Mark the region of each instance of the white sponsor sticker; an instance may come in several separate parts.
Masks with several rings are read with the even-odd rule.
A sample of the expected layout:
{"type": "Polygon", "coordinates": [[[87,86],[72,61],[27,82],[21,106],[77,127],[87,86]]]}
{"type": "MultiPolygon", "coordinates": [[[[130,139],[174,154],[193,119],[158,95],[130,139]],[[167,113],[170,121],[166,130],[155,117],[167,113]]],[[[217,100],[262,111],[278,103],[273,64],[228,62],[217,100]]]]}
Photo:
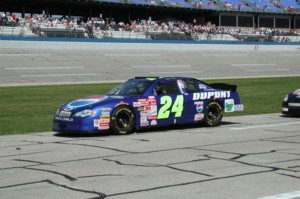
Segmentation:
{"type": "Polygon", "coordinates": [[[230,96],[230,91],[215,91],[213,92],[207,92],[193,93],[193,100],[200,100],[211,99],[212,97],[215,98],[229,98],[230,96]]]}
{"type": "Polygon", "coordinates": [[[244,111],[244,105],[242,104],[235,104],[234,107],[234,111],[244,111]]]}

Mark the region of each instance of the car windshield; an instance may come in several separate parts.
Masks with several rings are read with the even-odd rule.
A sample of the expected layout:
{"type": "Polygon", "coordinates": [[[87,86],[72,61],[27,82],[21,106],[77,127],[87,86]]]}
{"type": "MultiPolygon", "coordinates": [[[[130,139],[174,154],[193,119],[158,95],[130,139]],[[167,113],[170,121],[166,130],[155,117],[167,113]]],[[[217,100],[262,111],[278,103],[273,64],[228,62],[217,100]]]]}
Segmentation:
{"type": "Polygon", "coordinates": [[[133,79],[135,80],[130,80],[114,88],[114,89],[107,93],[109,95],[113,95],[130,96],[141,96],[153,83],[154,82],[146,79],[133,79]]]}

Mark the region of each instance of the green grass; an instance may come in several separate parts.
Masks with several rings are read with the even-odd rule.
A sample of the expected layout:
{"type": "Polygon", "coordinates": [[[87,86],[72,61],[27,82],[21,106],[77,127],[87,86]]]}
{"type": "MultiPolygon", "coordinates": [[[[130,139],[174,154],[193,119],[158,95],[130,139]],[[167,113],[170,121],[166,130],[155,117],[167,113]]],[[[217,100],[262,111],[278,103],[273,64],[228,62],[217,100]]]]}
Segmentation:
{"type": "Polygon", "coordinates": [[[0,87],[0,135],[33,132],[50,131],[51,129],[53,115],[61,104],[67,101],[74,99],[97,94],[103,94],[107,92],[117,85],[117,84],[103,84],[81,85],[38,86],[18,87],[0,87]]]}
{"type": "Polygon", "coordinates": [[[234,84],[238,86],[237,90],[240,96],[241,101],[244,105],[245,111],[227,114],[228,115],[251,115],[256,114],[277,113],[281,113],[281,104],[284,97],[291,91],[297,89],[295,88],[300,88],[300,77],[278,77],[274,78],[259,78],[245,79],[223,80],[220,81],[230,84],[234,84]]]}
{"type": "MultiPolygon", "coordinates": [[[[0,135],[11,134],[34,132],[49,131],[51,130],[53,115],[61,104],[70,100],[91,95],[104,94],[120,83],[109,83],[111,84],[67,85],[43,86],[13,87],[0,87],[0,135]]],[[[238,85],[238,90],[241,100],[245,107],[245,111],[241,112],[226,114],[225,116],[247,115],[252,114],[277,113],[281,112],[281,104],[282,100],[288,92],[299,87],[300,77],[279,77],[277,78],[266,78],[215,80],[205,81],[209,83],[220,82],[238,85]]]]}

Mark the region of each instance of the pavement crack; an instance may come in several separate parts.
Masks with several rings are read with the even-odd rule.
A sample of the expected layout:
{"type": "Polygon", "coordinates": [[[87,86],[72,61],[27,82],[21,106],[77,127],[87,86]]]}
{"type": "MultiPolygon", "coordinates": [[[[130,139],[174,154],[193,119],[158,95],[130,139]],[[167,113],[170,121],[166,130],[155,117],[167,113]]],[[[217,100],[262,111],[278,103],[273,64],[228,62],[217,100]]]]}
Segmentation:
{"type": "Polygon", "coordinates": [[[175,167],[164,165],[158,165],[156,166],[163,167],[164,167],[179,171],[189,173],[197,174],[198,175],[202,175],[208,177],[214,177],[211,175],[199,172],[189,170],[181,169],[175,167]]]}
{"type": "MultiPolygon", "coordinates": [[[[182,172],[191,173],[199,175],[207,176],[208,177],[212,177],[212,175],[207,174],[194,171],[182,169],[168,165],[152,164],[128,164],[120,162],[121,161],[106,159],[102,159],[104,160],[114,162],[117,164],[125,166],[129,166],[142,167],[163,167],[168,168],[174,170],[180,171],[182,172]]],[[[190,162],[189,160],[187,163],[190,162]]],[[[203,160],[202,158],[201,161],[203,160]]]]}
{"type": "Polygon", "coordinates": [[[68,180],[71,181],[76,181],[77,179],[71,176],[61,173],[54,171],[44,169],[30,168],[26,167],[28,168],[24,168],[24,169],[33,170],[39,171],[46,172],[62,176],[68,180]]]}
{"type": "Polygon", "coordinates": [[[255,155],[260,155],[264,154],[275,153],[276,151],[277,150],[273,150],[265,152],[249,153],[238,153],[223,151],[215,150],[203,149],[195,148],[193,149],[206,151],[210,152],[214,152],[226,154],[236,155],[238,155],[229,159],[230,160],[236,160],[246,156],[255,155]]]}
{"type": "Polygon", "coordinates": [[[91,191],[82,189],[76,188],[61,184],[56,183],[50,180],[40,180],[42,181],[38,181],[23,183],[17,184],[5,186],[0,187],[0,189],[5,189],[15,187],[30,185],[35,184],[46,183],[60,187],[70,190],[84,193],[88,193],[97,195],[99,197],[94,197],[94,199],[102,199],[106,198],[106,194],[99,192],[95,191],[91,191]]]}
{"type": "Polygon", "coordinates": [[[47,180],[43,180],[41,181],[37,181],[24,183],[9,185],[0,187],[0,189],[4,189],[9,188],[16,187],[29,185],[42,183],[46,181],[47,180]]]}
{"type": "Polygon", "coordinates": [[[70,190],[77,191],[85,193],[89,193],[93,194],[98,195],[97,199],[102,199],[106,198],[107,195],[103,193],[94,191],[85,190],[77,188],[71,187],[69,186],[56,183],[50,180],[46,180],[46,183],[47,181],[50,185],[51,184],[65,188],[70,190]]]}
{"type": "Polygon", "coordinates": [[[101,175],[94,175],[84,176],[76,177],[79,179],[86,178],[101,177],[116,177],[114,176],[118,177],[123,176],[125,175],[117,174],[103,174],[101,175]]]}
{"type": "Polygon", "coordinates": [[[287,168],[289,168],[293,169],[294,168],[300,168],[300,165],[296,165],[298,166],[291,166],[287,168]]]}
{"type": "Polygon", "coordinates": [[[219,158],[208,155],[204,155],[204,156],[209,158],[218,160],[229,161],[242,164],[245,165],[259,167],[264,168],[271,169],[275,171],[280,170],[292,172],[296,172],[296,171],[288,169],[278,167],[268,166],[256,164],[244,162],[243,161],[239,161],[232,159],[219,158]]]}
{"type": "Polygon", "coordinates": [[[203,180],[193,181],[182,183],[167,185],[155,187],[150,188],[131,191],[118,193],[107,195],[107,197],[124,195],[137,193],[146,192],[162,189],[171,188],[180,186],[184,186],[188,185],[201,183],[215,181],[232,178],[240,177],[248,175],[255,175],[263,173],[273,172],[274,171],[272,168],[271,170],[263,171],[252,172],[240,174],[228,176],[213,178],[203,180]]]}
{"type": "Polygon", "coordinates": [[[280,175],[286,176],[298,179],[300,179],[300,177],[299,176],[289,175],[289,174],[277,173],[280,175]]]}
{"type": "Polygon", "coordinates": [[[119,165],[125,166],[129,166],[142,167],[159,167],[155,165],[151,165],[139,164],[128,164],[120,162],[121,161],[106,159],[102,159],[106,161],[114,162],[119,165]]]}
{"type": "Polygon", "coordinates": [[[288,141],[272,140],[268,139],[264,139],[264,141],[273,142],[285,143],[294,144],[300,144],[300,142],[288,141]]]}
{"type": "Polygon", "coordinates": [[[133,140],[145,142],[149,142],[151,140],[145,139],[133,139],[133,140]]]}
{"type": "Polygon", "coordinates": [[[187,161],[172,163],[166,165],[174,165],[183,164],[190,163],[194,162],[205,161],[209,160],[209,158],[205,158],[201,159],[198,159],[187,161]]]}
{"type": "Polygon", "coordinates": [[[122,150],[114,148],[108,147],[98,146],[86,144],[79,144],[71,143],[67,143],[55,142],[58,144],[63,144],[72,145],[83,146],[97,148],[102,149],[106,149],[115,151],[124,153],[137,154],[140,152],[135,152],[122,150]]]}
{"type": "MultiPolygon", "coordinates": [[[[294,162],[298,162],[300,160],[298,157],[297,159],[293,159],[281,161],[271,162],[274,163],[281,163],[294,162]]],[[[290,168],[290,167],[289,166],[289,168],[290,168]]]]}
{"type": "Polygon", "coordinates": [[[254,155],[260,155],[264,154],[275,153],[276,151],[277,150],[272,150],[268,152],[262,152],[254,153],[240,154],[237,156],[229,159],[231,160],[235,160],[239,159],[243,157],[254,155]]]}
{"type": "Polygon", "coordinates": [[[41,165],[51,165],[43,162],[30,160],[18,159],[14,159],[14,161],[26,162],[31,163],[35,163],[41,165]]]}
{"type": "Polygon", "coordinates": [[[43,151],[39,152],[27,153],[18,154],[15,154],[3,156],[0,156],[0,158],[4,158],[18,156],[32,155],[37,154],[46,153],[51,152],[53,151],[43,151]]]}

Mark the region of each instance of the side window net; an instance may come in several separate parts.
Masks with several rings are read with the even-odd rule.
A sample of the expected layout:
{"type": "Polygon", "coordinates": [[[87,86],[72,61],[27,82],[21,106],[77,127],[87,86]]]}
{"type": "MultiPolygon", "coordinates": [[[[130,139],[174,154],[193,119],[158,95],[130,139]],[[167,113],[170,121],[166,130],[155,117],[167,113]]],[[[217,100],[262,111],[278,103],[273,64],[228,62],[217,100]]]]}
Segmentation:
{"type": "Polygon", "coordinates": [[[173,81],[171,82],[163,82],[157,85],[155,89],[158,96],[159,95],[167,95],[176,94],[180,94],[180,91],[178,87],[177,82],[173,81]]]}

